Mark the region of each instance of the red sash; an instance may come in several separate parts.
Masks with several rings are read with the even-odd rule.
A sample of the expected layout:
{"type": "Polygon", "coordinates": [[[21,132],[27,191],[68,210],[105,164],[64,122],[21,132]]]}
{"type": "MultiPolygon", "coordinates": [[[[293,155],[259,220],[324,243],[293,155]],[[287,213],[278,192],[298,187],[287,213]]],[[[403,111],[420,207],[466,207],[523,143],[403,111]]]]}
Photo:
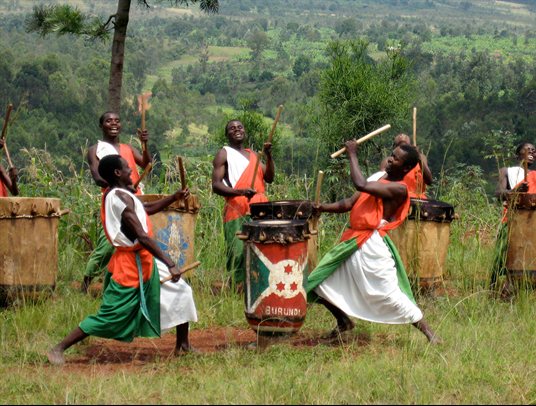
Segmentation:
{"type": "Polygon", "coordinates": [[[7,188],[4,183],[0,179],[0,197],[8,197],[8,193],[7,188]]]}
{"type": "MultiPolygon", "coordinates": [[[[241,196],[225,197],[226,202],[224,209],[224,223],[231,221],[244,216],[249,212],[249,204],[254,203],[267,202],[268,200],[265,195],[264,174],[260,163],[255,178],[254,188],[257,193],[248,201],[247,197],[241,196]]],[[[250,188],[253,177],[253,173],[258,158],[256,154],[249,149],[245,149],[250,153],[249,163],[234,187],[234,189],[245,189],[250,188]]]]}
{"type": "MultiPolygon", "coordinates": [[[[362,192],[350,212],[350,228],[344,232],[341,238],[341,242],[355,237],[359,248],[370,238],[375,230],[377,230],[383,217],[383,201],[381,198],[362,192]]],[[[410,199],[407,195],[405,202],[400,206],[395,214],[395,219],[378,230],[381,236],[384,237],[388,231],[396,228],[406,219],[410,206],[410,199]]],[[[387,183],[390,181],[381,180],[378,182],[387,183]]],[[[404,182],[399,183],[404,184],[404,182]]]]}
{"type": "MultiPolygon", "coordinates": [[[[536,171],[529,171],[527,175],[528,191],[525,193],[529,193],[532,194],[536,193],[536,171]]],[[[507,209],[506,205],[504,206],[502,222],[505,223],[507,222],[507,209]]],[[[520,184],[524,182],[524,180],[515,185],[514,188],[518,186],[520,184]]]]}
{"type": "Polygon", "coordinates": [[[403,182],[407,185],[408,189],[408,193],[410,198],[415,198],[426,199],[425,191],[426,189],[426,185],[424,181],[422,170],[420,164],[417,164],[411,171],[407,173],[405,177],[403,178],[403,182]]]}

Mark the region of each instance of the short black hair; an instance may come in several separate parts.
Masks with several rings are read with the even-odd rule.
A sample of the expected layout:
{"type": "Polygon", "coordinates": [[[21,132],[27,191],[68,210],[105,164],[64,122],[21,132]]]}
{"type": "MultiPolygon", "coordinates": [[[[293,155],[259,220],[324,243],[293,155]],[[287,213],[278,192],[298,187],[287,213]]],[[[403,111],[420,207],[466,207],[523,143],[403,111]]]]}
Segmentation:
{"type": "Polygon", "coordinates": [[[527,145],[531,144],[533,143],[526,141],[520,142],[517,146],[515,151],[516,155],[519,155],[522,149],[527,145]]]}
{"type": "Polygon", "coordinates": [[[408,144],[402,144],[398,146],[398,147],[402,149],[406,153],[405,162],[405,166],[410,166],[410,169],[412,169],[417,165],[420,160],[420,157],[418,152],[416,148],[415,147],[408,144]]]}
{"type": "Polygon", "coordinates": [[[100,116],[99,121],[99,126],[103,127],[102,126],[106,115],[111,114],[117,114],[113,111],[107,111],[105,112],[100,116]]]}
{"type": "Polygon", "coordinates": [[[110,186],[116,183],[114,171],[117,169],[121,169],[122,165],[121,156],[117,154],[111,154],[113,155],[108,155],[104,157],[99,161],[98,172],[99,174],[110,186]]]}

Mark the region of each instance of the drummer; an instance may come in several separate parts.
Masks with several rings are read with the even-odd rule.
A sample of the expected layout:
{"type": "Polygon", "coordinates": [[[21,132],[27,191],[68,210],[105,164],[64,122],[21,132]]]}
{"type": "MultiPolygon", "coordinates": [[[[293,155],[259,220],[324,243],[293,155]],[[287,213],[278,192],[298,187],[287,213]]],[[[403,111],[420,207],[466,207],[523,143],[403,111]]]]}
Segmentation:
{"type": "MultiPolygon", "coordinates": [[[[410,198],[427,199],[425,192],[426,191],[426,187],[431,185],[433,181],[433,177],[428,165],[426,156],[422,153],[418,149],[420,160],[420,165],[416,165],[404,178],[404,182],[408,186],[408,190],[410,198]]],[[[400,133],[394,137],[393,148],[395,148],[403,144],[411,145],[410,137],[404,133],[400,133]]],[[[380,165],[380,170],[377,174],[384,173],[382,177],[385,178],[385,169],[387,165],[388,158],[384,158],[380,165]]],[[[378,180],[373,177],[369,180],[378,180]]]]}
{"type": "MultiPolygon", "coordinates": [[[[495,193],[495,195],[504,206],[501,224],[497,234],[495,252],[492,268],[490,286],[491,289],[495,289],[498,276],[506,275],[506,254],[508,246],[507,243],[507,214],[506,204],[508,196],[513,192],[521,192],[536,193],[536,172],[530,169],[534,163],[536,155],[536,151],[535,147],[532,143],[524,141],[517,145],[515,153],[519,165],[510,167],[502,167],[499,171],[499,177],[495,193]],[[525,164],[528,172],[525,175],[525,164]]],[[[501,297],[508,298],[512,294],[509,281],[507,280],[501,292],[501,297]]]]}
{"type": "MultiPolygon", "coordinates": [[[[0,197],[8,197],[8,191],[14,196],[18,196],[19,193],[17,181],[18,181],[18,171],[16,167],[12,167],[7,171],[0,163],[0,197]]],[[[5,139],[0,138],[0,151],[4,148],[5,139]]]]}
{"type": "Polygon", "coordinates": [[[416,304],[412,294],[408,279],[403,267],[397,266],[396,259],[396,250],[386,233],[398,227],[406,218],[410,207],[410,200],[406,185],[401,181],[419,162],[419,154],[415,148],[405,143],[395,148],[386,165],[386,178],[379,181],[366,181],[358,165],[356,141],[348,141],[345,146],[350,160],[350,174],[357,191],[350,197],[335,203],[318,205],[314,207],[321,212],[341,213],[350,211],[350,228],[346,230],[340,242],[327,253],[309,276],[306,289],[310,299],[316,300],[327,308],[337,320],[337,326],[326,338],[336,338],[342,333],[353,328],[354,324],[350,317],[354,317],[373,322],[389,324],[411,324],[421,331],[432,344],[440,343],[441,339],[433,332],[424,319],[422,311],[416,304]]]}
{"type": "Polygon", "coordinates": [[[261,162],[255,175],[254,189],[251,186],[258,157],[252,150],[244,147],[244,142],[247,136],[244,126],[239,120],[233,119],[228,122],[225,128],[228,144],[218,151],[213,161],[212,184],[213,192],[225,198],[224,215],[224,232],[226,251],[228,280],[236,291],[242,291],[245,278],[245,269],[244,246],[242,241],[236,237],[236,232],[241,230],[242,224],[249,218],[249,203],[259,203],[269,201],[265,195],[265,182],[272,183],[275,173],[275,168],[271,153],[272,143],[264,143],[263,150],[266,160],[265,164],[261,162]]]}

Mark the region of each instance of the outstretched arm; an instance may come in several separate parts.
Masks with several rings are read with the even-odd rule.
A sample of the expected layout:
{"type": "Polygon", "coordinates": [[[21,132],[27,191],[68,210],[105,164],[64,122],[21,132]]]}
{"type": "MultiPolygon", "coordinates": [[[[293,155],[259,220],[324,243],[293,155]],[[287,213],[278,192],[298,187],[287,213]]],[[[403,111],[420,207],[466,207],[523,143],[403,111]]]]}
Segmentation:
{"type": "Polygon", "coordinates": [[[174,202],[178,200],[186,200],[190,196],[190,192],[188,188],[184,189],[181,189],[170,195],[158,200],[150,202],[144,202],[144,207],[147,213],[150,215],[160,212],[174,202]]]}
{"type": "Polygon", "coordinates": [[[212,184],[212,188],[213,192],[221,196],[228,197],[241,196],[245,196],[249,198],[253,197],[256,193],[255,190],[250,188],[246,189],[235,189],[225,184],[224,179],[226,174],[227,156],[226,150],[222,148],[216,155],[213,161],[212,184]]]}
{"type": "Polygon", "coordinates": [[[355,192],[351,197],[332,203],[325,203],[314,206],[316,212],[323,213],[321,212],[338,213],[342,213],[350,211],[360,195],[360,192],[355,192]]]}
{"type": "Polygon", "coordinates": [[[172,281],[177,282],[180,278],[180,273],[175,264],[163,251],[158,245],[156,241],[149,236],[144,230],[135,212],[135,206],[132,197],[122,192],[118,191],[117,196],[124,202],[126,206],[121,216],[121,229],[128,238],[132,241],[137,241],[154,256],[165,264],[169,269],[170,273],[174,276],[172,281]]]}

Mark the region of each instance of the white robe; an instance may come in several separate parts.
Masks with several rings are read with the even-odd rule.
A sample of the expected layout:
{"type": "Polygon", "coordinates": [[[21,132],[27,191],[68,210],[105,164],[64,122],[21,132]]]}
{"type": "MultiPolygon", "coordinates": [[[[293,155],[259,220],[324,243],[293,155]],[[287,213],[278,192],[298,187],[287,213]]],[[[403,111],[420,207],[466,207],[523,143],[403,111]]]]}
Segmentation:
{"type": "MultiPolygon", "coordinates": [[[[196,308],[191,287],[182,278],[176,283],[169,281],[160,285],[160,314],[161,334],[176,326],[188,322],[198,322],[196,308]]],[[[132,197],[134,201],[136,214],[145,232],[147,232],[147,214],[142,203],[135,195],[124,189],[119,189],[115,188],[110,191],[107,196],[105,202],[106,230],[114,246],[131,247],[137,242],[132,242],[121,230],[121,215],[127,205],[118,197],[116,192],[120,190],[132,197]]],[[[155,258],[160,280],[170,275],[169,270],[165,264],[159,260],[155,258]]]]}
{"type": "Polygon", "coordinates": [[[398,324],[415,323],[422,319],[423,315],[421,311],[399,288],[395,262],[388,247],[376,230],[370,238],[331,275],[314,290],[316,294],[333,304],[350,316],[369,321],[388,324],[398,324]]]}
{"type": "Polygon", "coordinates": [[[226,186],[234,188],[236,184],[249,164],[249,160],[243,155],[238,151],[228,146],[222,147],[226,150],[227,156],[227,167],[228,177],[231,184],[226,186]]]}
{"type": "Polygon", "coordinates": [[[512,189],[518,184],[524,180],[524,168],[523,168],[519,166],[515,167],[508,167],[507,170],[507,176],[508,182],[510,189],[512,189]]]}

